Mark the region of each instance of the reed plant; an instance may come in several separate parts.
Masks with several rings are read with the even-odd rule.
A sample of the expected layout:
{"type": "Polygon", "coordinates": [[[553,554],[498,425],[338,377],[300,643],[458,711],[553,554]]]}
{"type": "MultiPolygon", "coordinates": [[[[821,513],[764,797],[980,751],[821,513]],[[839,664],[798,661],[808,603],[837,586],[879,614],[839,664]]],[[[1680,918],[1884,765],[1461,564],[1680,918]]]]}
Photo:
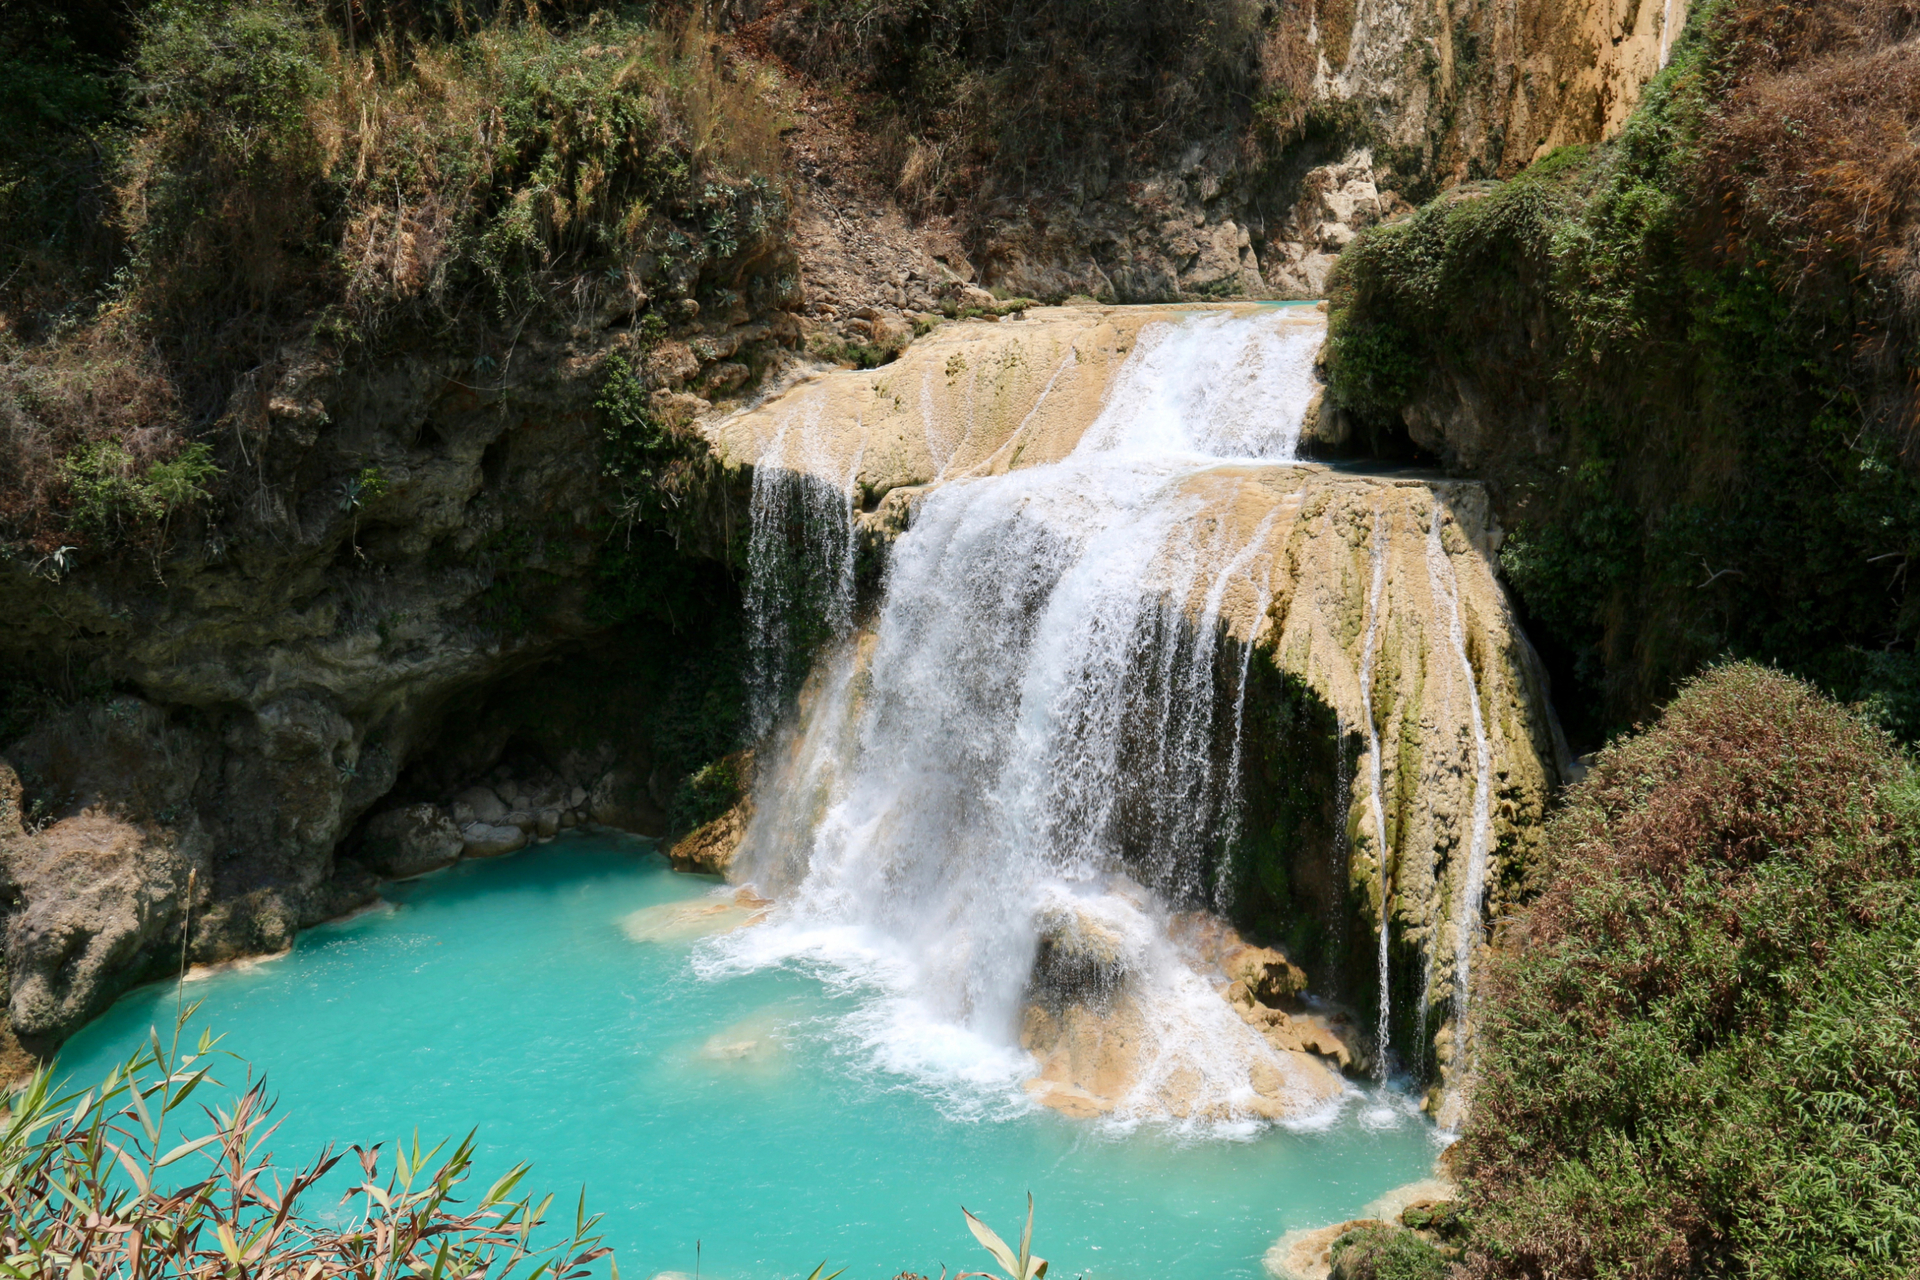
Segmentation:
{"type": "Polygon", "coordinates": [[[240,1065],[205,1033],[191,1049],[180,1046],[180,1030],[194,1010],[187,1007],[169,1044],[156,1033],[95,1087],[64,1093],[47,1067],[7,1094],[0,1126],[0,1275],[12,1280],[308,1280],[416,1278],[420,1280],[582,1280],[602,1257],[619,1274],[582,1199],[572,1216],[548,1225],[552,1194],[537,1201],[517,1191],[529,1167],[515,1164],[468,1204],[460,1196],[474,1176],[474,1137],[422,1150],[417,1137],[384,1156],[380,1147],[325,1148],[302,1166],[277,1166],[267,1145],[279,1127],[265,1081],[248,1073],[236,1090],[223,1089],[215,1069],[240,1065]],[[323,1210],[315,1202],[338,1184],[341,1166],[349,1182],[339,1210],[323,1210]]]}

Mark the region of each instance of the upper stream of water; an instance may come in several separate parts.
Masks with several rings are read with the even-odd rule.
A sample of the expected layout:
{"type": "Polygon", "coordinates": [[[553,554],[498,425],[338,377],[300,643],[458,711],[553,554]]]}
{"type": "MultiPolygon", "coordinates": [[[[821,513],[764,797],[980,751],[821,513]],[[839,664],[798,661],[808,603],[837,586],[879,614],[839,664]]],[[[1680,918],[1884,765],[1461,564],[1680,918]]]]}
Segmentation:
{"type": "MultiPolygon", "coordinates": [[[[1315,1127],[1184,1138],[1161,1127],[1125,1131],[1069,1120],[1027,1103],[1015,1087],[993,1094],[890,1069],[870,1052],[868,1024],[881,995],[831,969],[794,965],[743,972],[708,963],[722,940],[699,937],[699,922],[673,920],[674,904],[706,905],[714,882],[675,874],[643,844],[622,838],[577,835],[504,861],[464,863],[432,878],[387,887],[391,907],[303,933],[289,956],[188,982],[185,993],[228,1048],[266,1073],[286,1121],[269,1146],[284,1165],[308,1160],[322,1145],[456,1137],[477,1126],[483,1180],[518,1159],[535,1163],[530,1183],[570,1199],[583,1184],[628,1277],[695,1269],[715,1280],[803,1276],[824,1256],[855,1280],[984,1267],[989,1261],[963,1229],[962,1203],[1011,1236],[1033,1191],[1036,1247],[1058,1277],[1206,1280],[1260,1276],[1260,1255],[1282,1231],[1349,1218],[1382,1191],[1425,1175],[1437,1151],[1431,1127],[1394,1094],[1354,1094],[1315,1127]]],[[[154,1026],[171,1027],[176,989],[164,983],[132,992],[67,1046],[60,1068],[82,1082],[98,1078],[154,1026]]]]}

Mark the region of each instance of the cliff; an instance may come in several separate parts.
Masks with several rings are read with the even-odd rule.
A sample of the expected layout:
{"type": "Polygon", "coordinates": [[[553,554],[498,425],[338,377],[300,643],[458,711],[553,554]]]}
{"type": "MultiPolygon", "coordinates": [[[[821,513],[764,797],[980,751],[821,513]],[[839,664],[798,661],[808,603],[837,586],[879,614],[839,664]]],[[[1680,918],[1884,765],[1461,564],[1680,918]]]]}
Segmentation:
{"type": "Polygon", "coordinates": [[[1595,142],[1616,132],[1667,55],[1689,11],[1685,0],[1600,0],[1421,6],[1386,0],[1305,0],[1266,6],[1243,0],[977,5],[933,23],[912,0],[855,6],[836,0],[735,0],[724,9],[744,34],[816,77],[846,85],[867,128],[869,172],[954,241],[943,262],[962,278],[1010,294],[1057,300],[1076,294],[1123,304],[1237,296],[1319,297],[1330,264],[1355,230],[1462,181],[1505,177],[1559,145],[1595,142]]]}
{"type": "Polygon", "coordinates": [[[1429,452],[1456,473],[1484,478],[1511,536],[1500,554],[1588,743],[1645,717],[1698,665],[1729,653],[1777,663],[1872,713],[1905,738],[1919,730],[1909,553],[1920,531],[1911,439],[1914,317],[1904,283],[1913,203],[1900,184],[1910,151],[1869,148],[1860,138],[1906,133],[1916,117],[1887,68],[1911,58],[1906,31],[1874,5],[1822,6],[1801,28],[1777,29],[1774,11],[1737,3],[1716,9],[1690,30],[1618,140],[1560,150],[1500,186],[1442,195],[1406,222],[1364,234],[1343,258],[1332,289],[1329,385],[1351,421],[1429,452]]]}

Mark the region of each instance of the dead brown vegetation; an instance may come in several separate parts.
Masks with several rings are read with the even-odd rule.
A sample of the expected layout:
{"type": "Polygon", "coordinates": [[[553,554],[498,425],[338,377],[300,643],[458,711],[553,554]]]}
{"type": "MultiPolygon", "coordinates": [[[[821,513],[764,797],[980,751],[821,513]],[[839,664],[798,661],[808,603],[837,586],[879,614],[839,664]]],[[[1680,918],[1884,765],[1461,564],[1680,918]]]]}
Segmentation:
{"type": "MultiPolygon", "coordinates": [[[[1718,206],[1720,250],[1730,258],[1752,257],[1773,268],[1787,288],[1816,306],[1854,311],[1852,332],[1838,333],[1878,376],[1902,380],[1901,350],[1920,330],[1920,7],[1909,0],[1831,0],[1813,5],[1747,2],[1728,4],[1712,15],[1712,37],[1721,51],[1713,71],[1713,98],[1701,132],[1699,166],[1708,200],[1718,206]]],[[[1896,407],[1908,428],[1916,418],[1911,398],[1896,407]]]]}

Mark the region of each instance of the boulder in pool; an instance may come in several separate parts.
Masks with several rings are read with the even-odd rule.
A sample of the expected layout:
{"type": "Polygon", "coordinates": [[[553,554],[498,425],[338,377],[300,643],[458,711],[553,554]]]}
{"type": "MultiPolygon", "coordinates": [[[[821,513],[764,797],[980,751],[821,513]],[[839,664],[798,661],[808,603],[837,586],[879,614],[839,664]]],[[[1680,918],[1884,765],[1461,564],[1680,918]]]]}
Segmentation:
{"type": "Polygon", "coordinates": [[[528,842],[528,834],[517,826],[475,822],[467,826],[462,832],[465,856],[478,858],[502,856],[525,847],[528,842]]]}
{"type": "Polygon", "coordinates": [[[373,817],[365,828],[357,860],[378,874],[390,878],[409,878],[450,864],[460,857],[465,843],[461,831],[447,814],[433,804],[415,803],[388,810],[373,817]]]}

